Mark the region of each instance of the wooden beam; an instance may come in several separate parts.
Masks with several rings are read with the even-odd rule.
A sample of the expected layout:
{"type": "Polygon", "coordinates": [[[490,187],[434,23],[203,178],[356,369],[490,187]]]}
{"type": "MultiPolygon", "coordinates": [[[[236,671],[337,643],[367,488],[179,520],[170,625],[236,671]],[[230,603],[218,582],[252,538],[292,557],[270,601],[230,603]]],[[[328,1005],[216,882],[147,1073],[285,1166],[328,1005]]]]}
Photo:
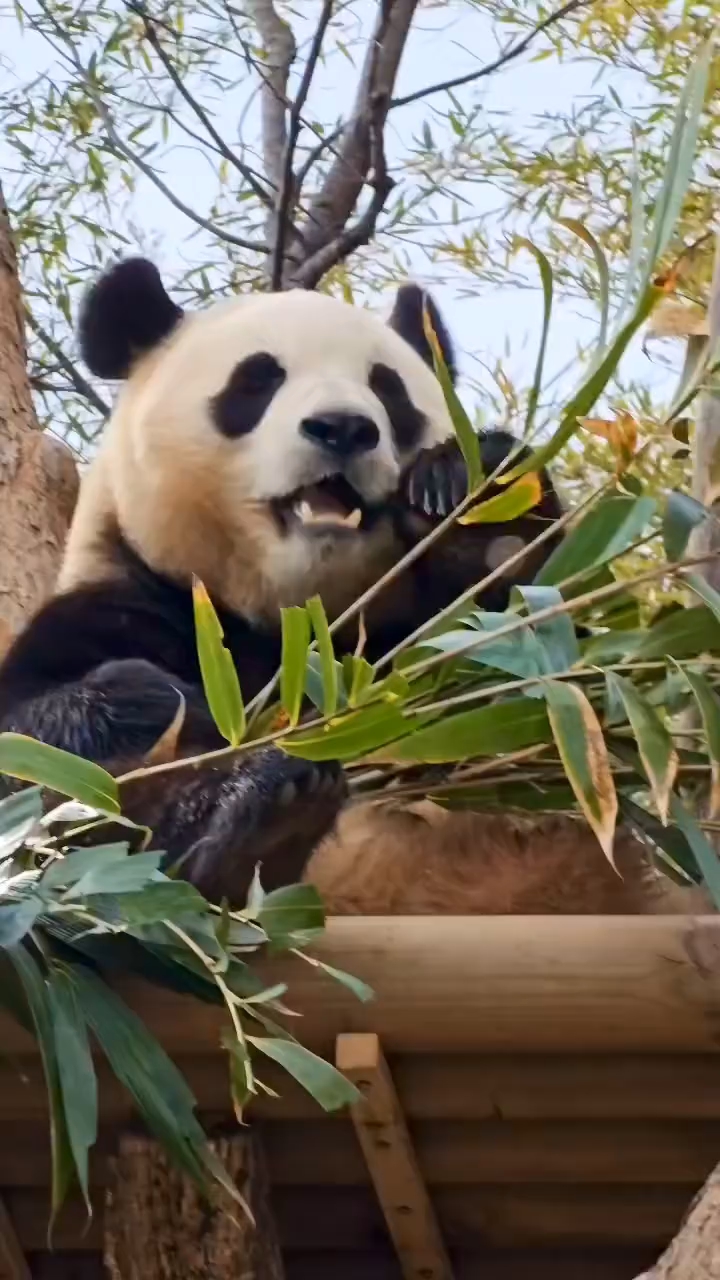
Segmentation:
{"type": "Polygon", "coordinates": [[[336,1048],[336,1065],[361,1091],[363,1099],[350,1110],[362,1151],[406,1280],[451,1280],[451,1269],[433,1207],[416,1160],[401,1107],[377,1036],[373,1034],[350,1034],[339,1035],[336,1048]]]}
{"type": "Polygon", "coordinates": [[[0,1280],[31,1280],[31,1272],[22,1249],[13,1223],[4,1201],[0,1197],[0,1280]]]}
{"type": "MultiPolygon", "coordinates": [[[[363,1004],[343,986],[294,957],[282,955],[257,966],[263,980],[288,982],[287,1003],[304,1017],[292,1020],[292,1028],[313,1050],[332,1056],[336,1035],[352,1030],[378,1033],[386,1053],[611,1053],[720,1053],[720,916],[636,917],[381,917],[333,919],[312,950],[318,957],[365,980],[375,992],[375,1000],[363,1004]]],[[[134,981],[125,980],[116,986],[174,1055],[216,1053],[223,1022],[221,1009],[134,981]]],[[[4,1013],[0,1017],[0,1040],[7,1055],[36,1053],[31,1037],[4,1013]]]]}
{"type": "Polygon", "coordinates": [[[253,1213],[252,1219],[224,1192],[211,1205],[202,1197],[196,1187],[171,1164],[159,1143],[148,1138],[124,1135],[114,1166],[114,1183],[106,1200],[104,1257],[110,1280],[205,1280],[211,1276],[215,1280],[284,1280],[282,1259],[268,1203],[264,1167],[253,1136],[248,1130],[214,1143],[215,1150],[253,1213]]]}

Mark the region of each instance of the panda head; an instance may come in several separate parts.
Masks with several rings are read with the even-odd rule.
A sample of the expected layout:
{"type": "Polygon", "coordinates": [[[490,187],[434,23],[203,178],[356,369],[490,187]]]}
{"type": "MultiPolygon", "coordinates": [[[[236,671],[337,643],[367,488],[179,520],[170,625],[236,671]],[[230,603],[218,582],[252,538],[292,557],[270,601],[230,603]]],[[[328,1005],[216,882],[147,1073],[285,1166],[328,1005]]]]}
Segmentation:
{"type": "MultiPolygon", "coordinates": [[[[423,293],[411,284],[400,290],[388,324],[370,312],[325,295],[302,291],[253,295],[217,302],[201,312],[184,315],[167,294],[152,263],[131,259],[116,266],[90,290],[82,311],[79,330],[81,352],[88,367],[99,377],[124,381],[77,515],[64,572],[65,586],[82,571],[90,542],[97,552],[100,523],[111,525],[154,570],[185,582],[195,572],[227,606],[254,618],[277,617],[278,606],[303,601],[318,591],[331,611],[344,607],[399,556],[390,508],[403,470],[421,450],[447,438],[453,431],[422,328],[423,293]]],[[[450,370],[454,367],[453,351],[439,315],[430,303],[432,317],[450,370]]]]}

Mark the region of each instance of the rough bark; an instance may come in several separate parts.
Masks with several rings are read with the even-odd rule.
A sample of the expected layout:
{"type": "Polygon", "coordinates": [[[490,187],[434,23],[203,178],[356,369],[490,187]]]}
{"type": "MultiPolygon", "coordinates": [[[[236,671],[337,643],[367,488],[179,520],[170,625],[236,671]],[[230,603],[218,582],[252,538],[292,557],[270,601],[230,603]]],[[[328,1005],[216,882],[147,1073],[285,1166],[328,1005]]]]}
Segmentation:
{"type": "Polygon", "coordinates": [[[40,604],[53,587],[67,529],[76,500],[78,476],[72,455],[65,445],[40,431],[33,405],[26,369],[26,350],[22,303],[16,259],[6,207],[0,189],[0,655],[28,615],[40,604]]]}
{"type": "MultiPolygon", "coordinates": [[[[693,495],[712,510],[716,518],[705,522],[694,534],[691,546],[693,555],[700,555],[710,550],[715,554],[703,569],[703,575],[716,590],[720,589],[720,512],[720,393],[706,391],[699,397],[695,429],[693,469],[693,495]]],[[[707,322],[709,345],[711,353],[717,350],[720,343],[720,236],[717,243],[714,272],[708,307],[707,322]]]]}
{"type": "Polygon", "coordinates": [[[670,1245],[655,1266],[636,1280],[720,1280],[720,1167],[718,1165],[693,1202],[679,1231],[670,1245]]]}
{"type": "Polygon", "coordinates": [[[217,1141],[212,1145],[252,1210],[254,1224],[229,1197],[209,1206],[195,1187],[171,1165],[159,1144],[148,1138],[127,1135],[122,1138],[108,1195],[105,1223],[105,1262],[110,1280],[252,1280],[283,1280],[283,1264],[267,1197],[267,1181],[261,1154],[252,1133],[246,1131],[217,1141]]]}

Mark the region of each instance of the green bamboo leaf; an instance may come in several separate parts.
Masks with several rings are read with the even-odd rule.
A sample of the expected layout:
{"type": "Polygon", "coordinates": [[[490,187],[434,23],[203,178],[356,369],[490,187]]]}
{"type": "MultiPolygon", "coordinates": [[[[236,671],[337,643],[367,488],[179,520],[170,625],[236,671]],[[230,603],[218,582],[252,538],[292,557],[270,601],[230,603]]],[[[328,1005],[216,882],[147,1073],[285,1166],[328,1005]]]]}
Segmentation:
{"type": "Polygon", "coordinates": [[[702,598],[715,617],[720,622],[720,595],[706,580],[695,573],[686,573],[685,580],[695,594],[702,598]]]}
{"type": "Polygon", "coordinates": [[[406,720],[398,707],[383,703],[367,707],[342,717],[319,732],[298,735],[283,741],[279,744],[289,754],[313,761],[332,760],[348,760],[362,757],[375,749],[411,732],[414,726],[412,721],[406,720]]]}
{"type": "Polygon", "coordinates": [[[152,880],[158,880],[160,863],[163,857],[162,852],[156,851],[138,853],[124,858],[114,857],[108,858],[100,856],[73,885],[66,890],[66,900],[80,899],[98,894],[108,894],[119,895],[136,892],[150,887],[152,880]]]}
{"type": "Polygon", "coordinates": [[[135,890],[111,891],[109,895],[114,911],[118,918],[132,928],[150,923],[168,921],[183,922],[189,917],[204,916],[207,911],[207,903],[200,893],[191,885],[183,881],[169,879],[146,883],[142,888],[135,890]]]}
{"type": "Polygon", "coordinates": [[[546,443],[504,475],[505,482],[509,483],[528,472],[541,470],[549,463],[578,431],[581,419],[586,418],[614,374],[624,353],[632,339],[647,319],[658,301],[666,294],[662,286],[648,285],[638,302],[630,318],[611,342],[606,353],[590,372],[564,409],[559,426],[546,443]]]}
{"type": "Polygon", "coordinates": [[[709,892],[716,908],[720,911],[720,862],[709,840],[695,820],[676,797],[672,795],[670,806],[672,818],[686,838],[701,873],[703,881],[709,892]]]}
{"type": "Polygon", "coordinates": [[[20,734],[0,733],[0,772],[34,783],[73,798],[107,813],[118,813],[120,808],[116,780],[98,765],[67,752],[20,734]]]}
{"type": "Polygon", "coordinates": [[[234,747],[243,741],[246,729],[246,716],[237,672],[231,655],[223,643],[223,630],[216,612],[204,585],[199,579],[193,578],[193,603],[198,657],[206,700],[216,726],[223,737],[234,747]]]}
{"type": "Polygon", "coordinates": [[[545,686],[549,720],[562,763],[579,805],[609,861],[614,865],[613,846],[618,803],[606,746],[601,727],[591,703],[579,687],[568,682],[548,681],[545,686]]]}
{"type": "Polygon", "coordinates": [[[19,979],[31,1018],[41,1057],[46,1085],[50,1115],[51,1159],[51,1220],[49,1230],[50,1235],[54,1221],[65,1200],[71,1184],[74,1168],[74,1160],[68,1136],[62,1094],[60,1086],[56,1044],[46,981],[36,961],[27,948],[21,945],[8,949],[7,954],[19,979]]]}
{"type": "Polygon", "coordinates": [[[634,832],[641,837],[647,837],[655,847],[656,851],[666,870],[669,869],[675,881],[684,886],[701,883],[702,879],[696,860],[684,835],[675,825],[665,826],[653,815],[635,803],[627,796],[621,794],[619,798],[620,808],[625,820],[634,832]]]}
{"type": "Polygon", "coordinates": [[[323,712],[326,717],[335,714],[338,703],[339,684],[338,679],[338,665],[335,660],[333,644],[325,611],[319,596],[315,596],[308,601],[306,606],[313,629],[320,659],[324,698],[323,703],[323,712]]]}
{"type": "Polygon", "coordinates": [[[310,934],[322,931],[325,924],[325,912],[322,900],[316,889],[310,883],[285,886],[266,894],[262,905],[257,914],[257,923],[265,932],[270,940],[278,947],[287,942],[295,934],[310,934]]]}
{"type": "Polygon", "coordinates": [[[711,761],[711,772],[712,782],[710,802],[710,815],[715,815],[720,809],[720,700],[707,679],[700,673],[684,668],[682,674],[692,690],[700,712],[707,742],[707,746],[711,761]]]}
{"type": "Polygon", "coordinates": [[[305,687],[307,662],[310,639],[310,619],[305,608],[297,606],[281,609],[282,635],[281,680],[281,703],[288,716],[291,725],[296,725],[299,719],[305,687]]]}
{"type": "Polygon", "coordinates": [[[683,560],[692,530],[706,520],[709,513],[703,505],[689,495],[676,491],[671,491],[668,495],[663,521],[663,543],[667,559],[672,562],[683,560]]]}
{"type": "Polygon", "coordinates": [[[333,1066],[325,1060],[317,1056],[295,1041],[248,1036],[248,1041],[258,1050],[284,1067],[326,1111],[332,1111],[361,1101],[361,1095],[355,1086],[333,1066]]]}
{"type": "Polygon", "coordinates": [[[549,330],[553,303],[553,275],[550,263],[546,256],[533,242],[523,237],[518,237],[515,241],[515,245],[526,249],[534,256],[539,268],[543,297],[543,317],[540,341],[532,385],[529,395],[524,432],[524,438],[528,437],[532,430],[541,391],[549,330]]]}
{"type": "Polygon", "coordinates": [[[302,951],[297,951],[297,955],[313,967],[319,969],[348,989],[363,1003],[368,1003],[375,998],[374,992],[370,986],[354,976],[302,951]]]}
{"type": "Polygon", "coordinates": [[[604,348],[607,340],[607,332],[609,312],[609,269],[606,257],[599,243],[584,224],[575,218],[561,218],[557,221],[582,240],[590,249],[593,255],[598,272],[599,297],[600,305],[600,324],[597,347],[600,353],[604,348]]]}
{"type": "Polygon", "coordinates": [[[205,1194],[209,1191],[208,1180],[211,1176],[247,1211],[247,1207],[233,1181],[209,1147],[204,1132],[195,1115],[195,1100],[183,1077],[144,1024],[102,980],[87,969],[74,965],[70,971],[80,1006],[114,1073],[133,1098],[142,1119],[163,1145],[176,1166],[188,1175],[205,1194]]]}
{"type": "Polygon", "coordinates": [[[424,332],[432,354],[435,373],[440,383],[450,418],[466,465],[468,478],[468,491],[472,492],[478,487],[484,478],[482,459],[479,439],[474,427],[458,397],[444,359],[440,343],[434,330],[428,308],[424,306],[423,311],[423,322],[424,332]]]}
{"type": "Polygon", "coordinates": [[[37,894],[29,894],[21,898],[13,899],[6,896],[0,900],[0,948],[6,948],[16,946],[31,929],[44,909],[44,902],[37,894]]]}
{"type": "Polygon", "coordinates": [[[85,1020],[73,985],[63,969],[51,968],[48,975],[48,998],[54,1035],[60,1091],[62,1095],[67,1133],[78,1180],[89,1214],[92,1210],[89,1192],[89,1176],[88,1166],[89,1152],[97,1139],[98,1117],[97,1083],[85,1020]]]}
{"type": "MultiPolygon", "coordinates": [[[[521,678],[544,675],[546,671],[546,662],[541,643],[529,626],[519,632],[499,638],[496,642],[484,643],[481,648],[463,653],[463,661],[475,665],[490,667],[521,678]]],[[[423,639],[417,653],[421,656],[423,650],[432,650],[450,655],[465,649],[472,634],[469,630],[447,632],[443,635],[423,639]]],[[[479,614],[477,616],[477,625],[473,624],[474,629],[490,632],[507,626],[508,618],[506,614],[479,614]]]]}
{"type": "Polygon", "coordinates": [[[109,865],[126,859],[129,855],[129,845],[126,841],[111,844],[72,850],[63,857],[58,857],[48,864],[43,871],[38,886],[40,892],[46,893],[52,890],[69,887],[77,882],[85,874],[95,870],[100,863],[109,865]]]}
{"type": "Polygon", "coordinates": [[[453,715],[424,728],[374,754],[372,760],[385,762],[412,761],[431,763],[447,763],[469,759],[477,756],[500,755],[551,740],[551,732],[545,704],[529,698],[518,698],[453,715]]]}
{"type": "Polygon", "coordinates": [[[43,810],[41,789],[37,787],[28,787],[0,801],[0,861],[8,857],[23,845],[25,841],[39,826],[43,810]]]}
{"type": "MultiPolygon", "coordinates": [[[[671,656],[677,659],[699,655],[706,652],[717,652],[720,648],[720,622],[711,610],[704,605],[691,608],[680,608],[664,616],[638,635],[638,642],[634,649],[634,654],[638,660],[649,660],[671,656]]],[[[594,649],[593,660],[598,660],[594,649]]]]}
{"type": "Polygon", "coordinates": [[[605,678],[612,689],[611,696],[621,699],[636,741],[642,763],[648,778],[661,820],[666,826],[671,793],[678,767],[678,757],[673,745],[672,737],[654,709],[626,678],[608,671],[605,678]]]}
{"type": "Polygon", "coordinates": [[[503,523],[517,518],[538,505],[542,497],[542,488],[539,476],[535,473],[530,473],[518,480],[503,492],[473,507],[457,519],[462,526],[488,523],[503,523]]]}
{"type": "Polygon", "coordinates": [[[538,585],[557,585],[573,575],[608,563],[620,555],[644,533],[657,510],[657,502],[648,496],[638,498],[619,493],[613,493],[597,503],[577,524],[546,561],[535,580],[538,585]]]}
{"type": "Polygon", "coordinates": [[[570,811],[575,808],[576,798],[573,789],[566,784],[553,784],[522,782],[508,782],[485,787],[473,786],[471,782],[466,786],[430,793],[428,798],[448,810],[481,812],[485,811],[505,813],[515,810],[535,812],[540,811],[570,811]]]}
{"type": "MultiPolygon", "coordinates": [[[[533,628],[540,642],[544,660],[544,673],[550,674],[571,669],[580,660],[580,650],[574,623],[569,613],[560,613],[555,617],[533,624],[533,628]]],[[[514,587],[513,595],[517,594],[527,605],[531,624],[533,614],[546,608],[564,605],[563,597],[556,587],[531,585],[514,587]]]]}

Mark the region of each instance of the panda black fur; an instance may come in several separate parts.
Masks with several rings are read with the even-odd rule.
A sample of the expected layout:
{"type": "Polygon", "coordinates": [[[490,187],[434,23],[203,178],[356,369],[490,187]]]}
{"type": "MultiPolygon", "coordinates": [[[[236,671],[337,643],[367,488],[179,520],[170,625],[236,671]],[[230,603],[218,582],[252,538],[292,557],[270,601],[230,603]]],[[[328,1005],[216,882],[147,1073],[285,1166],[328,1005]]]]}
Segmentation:
{"type": "MultiPolygon", "coordinates": [[[[197,664],[190,587],[192,573],[202,578],[214,600],[248,700],[269,680],[279,662],[279,608],[318,593],[335,617],[455,505],[465,493],[465,471],[422,330],[422,293],[410,285],[400,291],[388,326],[368,312],[319,294],[254,295],[185,317],[168,296],[153,264],[133,259],[114,268],[89,294],[80,321],[81,352],[93,373],[125,382],[96,458],[82,484],[56,597],[30,623],[0,667],[0,728],[24,732],[123,772],[142,761],[175,716],[180,692],[187,703],[179,749],[187,756],[221,745],[204,701],[197,664]]],[[[154,828],[156,845],[209,897],[242,903],[258,860],[267,889],[308,875],[324,893],[329,911],[416,912],[651,909],[638,846],[619,851],[624,882],[607,866],[592,837],[552,824],[532,828],[475,815],[440,815],[433,810],[393,813],[359,807],[342,813],[346,792],[341,768],[298,761],[270,748],[226,762],[127,786],[122,797],[128,814],[154,828]]],[[[545,475],[539,507],[510,526],[455,529],[375,602],[366,619],[370,660],[394,645],[508,555],[508,536],[526,543],[561,510],[550,480],[545,475]]],[[[480,438],[487,469],[493,471],[515,442],[502,432],[480,438]]],[[[456,366],[450,340],[435,307],[433,317],[449,369],[456,366]]],[[[503,609],[511,583],[506,579],[482,603],[503,609]]],[[[541,564],[537,552],[513,579],[529,582],[541,564]]]]}

